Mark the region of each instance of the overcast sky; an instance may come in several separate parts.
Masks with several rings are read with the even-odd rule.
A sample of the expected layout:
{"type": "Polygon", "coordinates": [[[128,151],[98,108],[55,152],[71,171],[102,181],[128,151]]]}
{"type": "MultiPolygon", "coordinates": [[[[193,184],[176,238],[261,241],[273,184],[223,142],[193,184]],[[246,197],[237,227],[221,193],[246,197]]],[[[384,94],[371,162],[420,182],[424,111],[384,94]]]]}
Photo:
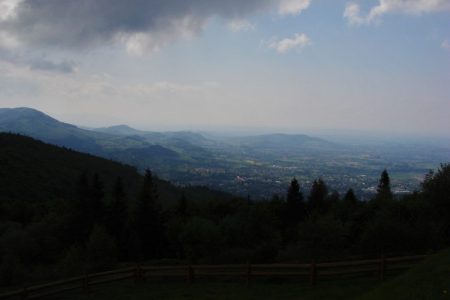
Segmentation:
{"type": "Polygon", "coordinates": [[[412,133],[450,136],[450,0],[332,0],[36,0],[0,0],[0,107],[33,107],[67,122],[88,126],[105,126],[124,123],[144,129],[163,130],[187,129],[212,130],[231,128],[259,128],[270,131],[302,131],[313,128],[356,129],[392,133],[412,133]]]}

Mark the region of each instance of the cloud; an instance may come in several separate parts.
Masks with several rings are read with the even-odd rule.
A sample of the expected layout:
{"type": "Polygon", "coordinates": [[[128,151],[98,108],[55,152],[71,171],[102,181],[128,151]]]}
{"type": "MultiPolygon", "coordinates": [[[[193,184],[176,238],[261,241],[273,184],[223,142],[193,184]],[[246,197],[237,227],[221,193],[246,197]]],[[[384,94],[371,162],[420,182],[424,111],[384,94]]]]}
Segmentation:
{"type": "Polygon", "coordinates": [[[2,21],[15,17],[15,10],[20,1],[21,0],[0,0],[0,21],[2,21]]]}
{"type": "Polygon", "coordinates": [[[32,70],[53,71],[63,73],[71,73],[75,72],[76,69],[74,63],[70,61],[66,60],[61,61],[57,62],[45,59],[34,59],[36,60],[29,61],[29,66],[32,70]]]}
{"type": "Polygon", "coordinates": [[[234,32],[245,31],[253,31],[256,29],[256,25],[252,23],[245,19],[232,19],[228,24],[229,29],[234,32]]]}
{"type": "MultiPolygon", "coordinates": [[[[119,42],[125,45],[128,51],[135,54],[150,53],[158,51],[162,47],[178,39],[190,38],[199,34],[212,18],[222,18],[228,20],[244,20],[248,16],[269,11],[277,10],[281,15],[298,14],[309,6],[311,0],[211,0],[207,1],[201,0],[98,0],[94,1],[90,0],[0,0],[0,31],[5,41],[7,36],[9,45],[13,44],[24,47],[68,49],[73,50],[90,48],[112,44],[119,42]]],[[[252,28],[247,24],[234,22],[233,28],[238,29],[252,28]]]]}
{"type": "Polygon", "coordinates": [[[282,0],[280,4],[279,9],[279,13],[282,15],[298,15],[304,10],[308,8],[311,2],[311,0],[282,0]]]}
{"type": "Polygon", "coordinates": [[[444,40],[441,45],[441,47],[445,49],[450,50],[450,41],[448,40],[444,40]]]}
{"type": "Polygon", "coordinates": [[[355,2],[348,2],[346,5],[343,16],[347,19],[350,25],[365,25],[378,22],[383,15],[390,13],[400,13],[412,15],[418,15],[435,12],[444,11],[450,11],[450,0],[378,0],[378,4],[370,9],[368,13],[364,16],[360,14],[360,5],[355,2]]]}
{"type": "Polygon", "coordinates": [[[268,43],[267,46],[268,48],[275,49],[278,53],[283,54],[293,49],[298,48],[303,48],[312,44],[309,38],[306,34],[302,33],[301,34],[297,33],[296,33],[293,38],[285,38],[281,40],[274,40],[268,43]]]}
{"type": "Polygon", "coordinates": [[[64,60],[50,59],[45,55],[36,55],[28,53],[21,51],[12,51],[9,49],[0,49],[0,60],[8,63],[14,65],[21,67],[26,67],[32,70],[48,71],[52,72],[63,73],[72,73],[76,71],[76,67],[74,61],[64,60]]]}

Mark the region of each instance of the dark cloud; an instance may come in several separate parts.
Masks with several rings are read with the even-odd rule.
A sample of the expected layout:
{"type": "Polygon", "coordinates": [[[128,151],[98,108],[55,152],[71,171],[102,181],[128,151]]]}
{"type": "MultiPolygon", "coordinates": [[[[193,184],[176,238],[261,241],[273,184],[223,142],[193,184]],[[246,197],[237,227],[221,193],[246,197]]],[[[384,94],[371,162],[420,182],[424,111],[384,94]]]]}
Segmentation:
{"type": "Polygon", "coordinates": [[[198,33],[211,17],[234,18],[240,18],[278,5],[281,0],[121,0],[23,0],[17,7],[15,12],[16,16],[0,23],[1,28],[18,39],[22,44],[68,48],[87,47],[114,41],[121,36],[130,36],[134,34],[146,34],[152,37],[155,43],[169,39],[168,35],[173,36],[198,33]]]}
{"type": "Polygon", "coordinates": [[[55,72],[64,73],[73,73],[75,70],[75,63],[69,60],[65,60],[49,59],[46,55],[41,55],[37,56],[23,51],[14,51],[4,49],[0,49],[0,60],[8,62],[15,65],[28,67],[33,70],[38,70],[55,72]]]}
{"type": "Polygon", "coordinates": [[[75,70],[74,63],[67,61],[56,62],[45,59],[37,59],[29,62],[29,67],[34,70],[53,71],[63,73],[73,73],[75,70]]]}

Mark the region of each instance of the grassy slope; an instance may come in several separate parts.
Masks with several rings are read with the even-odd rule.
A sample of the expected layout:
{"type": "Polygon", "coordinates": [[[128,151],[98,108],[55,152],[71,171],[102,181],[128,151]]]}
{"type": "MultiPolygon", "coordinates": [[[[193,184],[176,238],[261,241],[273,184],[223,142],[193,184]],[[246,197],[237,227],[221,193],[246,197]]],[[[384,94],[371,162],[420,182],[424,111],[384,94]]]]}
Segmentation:
{"type": "Polygon", "coordinates": [[[251,300],[302,299],[300,300],[321,299],[354,299],[366,291],[374,288],[378,283],[374,280],[363,279],[365,280],[352,281],[350,285],[348,281],[337,281],[319,284],[317,287],[311,287],[302,283],[295,282],[285,283],[267,283],[259,282],[247,287],[244,282],[224,283],[196,283],[192,285],[176,283],[147,283],[136,285],[132,282],[119,284],[112,288],[104,287],[100,287],[93,289],[87,294],[73,294],[64,298],[69,300],[76,299],[96,300],[109,299],[113,300],[124,299],[136,300],[151,299],[168,299],[223,300],[227,299],[238,300],[242,299],[251,300]]]}
{"type": "Polygon", "coordinates": [[[413,300],[418,299],[450,299],[450,249],[448,249],[427,259],[402,275],[383,284],[378,288],[364,295],[360,300],[385,299],[387,300],[392,299],[398,300],[403,299],[413,300]]]}
{"type": "Polygon", "coordinates": [[[65,299],[134,299],[138,300],[143,299],[234,299],[300,299],[304,300],[313,299],[355,299],[362,300],[385,299],[406,299],[410,300],[421,299],[450,299],[450,248],[427,259],[410,270],[397,277],[380,284],[379,282],[373,279],[334,280],[320,283],[315,287],[311,287],[304,283],[294,282],[276,283],[259,281],[247,288],[244,282],[222,283],[201,282],[191,285],[176,283],[145,283],[138,285],[131,283],[120,283],[113,288],[99,287],[92,289],[89,294],[76,294],[68,295],[65,299]]]}

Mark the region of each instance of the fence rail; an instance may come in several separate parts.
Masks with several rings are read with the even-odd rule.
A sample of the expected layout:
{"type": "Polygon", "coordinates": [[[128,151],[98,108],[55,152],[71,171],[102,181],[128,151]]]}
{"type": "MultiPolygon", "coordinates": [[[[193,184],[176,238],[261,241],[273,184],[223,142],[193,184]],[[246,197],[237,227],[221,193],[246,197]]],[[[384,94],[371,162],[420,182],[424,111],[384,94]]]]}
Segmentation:
{"type": "Polygon", "coordinates": [[[191,265],[169,266],[139,266],[85,275],[44,284],[25,287],[19,290],[0,294],[0,299],[30,299],[41,298],[73,290],[82,290],[87,291],[91,286],[132,279],[136,282],[142,281],[146,278],[178,278],[192,284],[196,278],[211,278],[230,277],[242,279],[249,285],[253,279],[268,277],[291,277],[309,280],[309,284],[315,285],[320,278],[342,278],[349,275],[360,276],[375,276],[382,281],[385,277],[387,271],[396,271],[409,268],[427,256],[425,255],[416,255],[414,256],[394,257],[388,258],[382,257],[378,259],[317,263],[313,261],[309,264],[253,264],[231,265],[191,265]]]}

